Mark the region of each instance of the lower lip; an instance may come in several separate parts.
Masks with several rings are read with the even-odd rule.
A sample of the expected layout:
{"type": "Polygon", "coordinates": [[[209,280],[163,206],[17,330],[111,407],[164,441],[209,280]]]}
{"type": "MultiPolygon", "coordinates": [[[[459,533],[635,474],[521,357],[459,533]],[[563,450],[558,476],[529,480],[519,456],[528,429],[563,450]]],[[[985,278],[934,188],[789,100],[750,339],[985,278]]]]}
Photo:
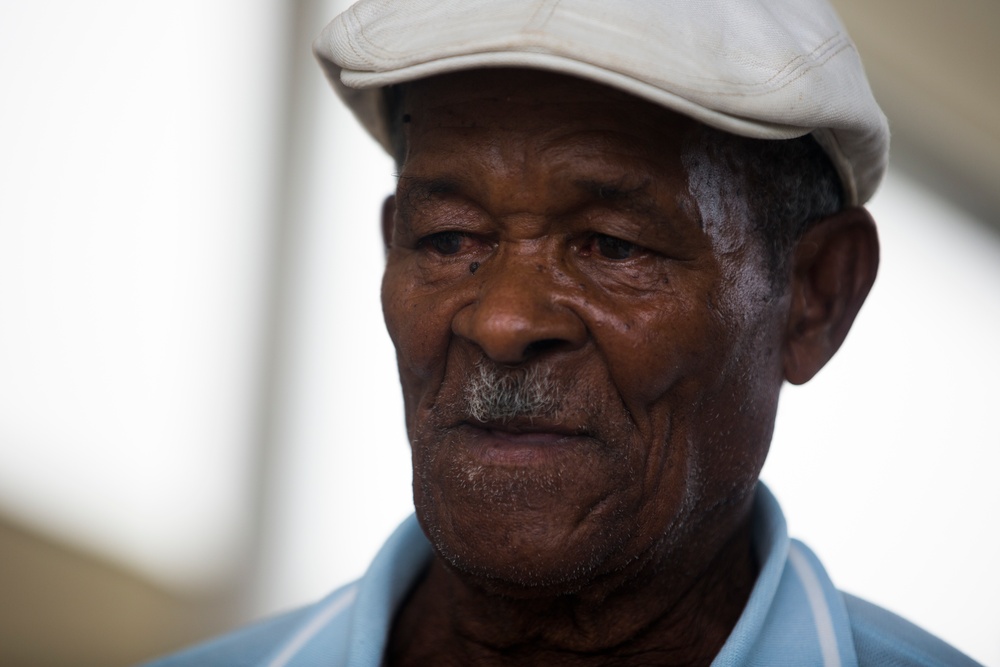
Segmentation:
{"type": "Polygon", "coordinates": [[[464,443],[472,456],[484,464],[501,465],[543,465],[555,459],[579,450],[591,438],[548,432],[532,432],[516,433],[463,425],[461,429],[464,443]]]}

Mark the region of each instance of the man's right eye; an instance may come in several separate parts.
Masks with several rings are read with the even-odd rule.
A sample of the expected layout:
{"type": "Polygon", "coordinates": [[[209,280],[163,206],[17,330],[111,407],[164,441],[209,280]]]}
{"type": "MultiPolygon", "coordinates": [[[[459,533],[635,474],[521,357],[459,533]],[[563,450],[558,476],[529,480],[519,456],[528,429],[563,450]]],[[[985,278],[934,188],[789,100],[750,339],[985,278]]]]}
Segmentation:
{"type": "Polygon", "coordinates": [[[456,254],[460,251],[465,240],[465,235],[458,232],[449,231],[447,232],[441,232],[429,235],[420,240],[420,246],[432,250],[437,253],[443,255],[452,255],[456,254]]]}

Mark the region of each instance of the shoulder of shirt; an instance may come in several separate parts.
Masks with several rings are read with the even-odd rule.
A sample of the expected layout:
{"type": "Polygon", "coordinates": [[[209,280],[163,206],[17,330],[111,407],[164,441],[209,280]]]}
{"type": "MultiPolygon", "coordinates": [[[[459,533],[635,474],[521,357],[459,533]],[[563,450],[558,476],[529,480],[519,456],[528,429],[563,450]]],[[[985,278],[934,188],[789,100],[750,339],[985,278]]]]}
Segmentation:
{"type": "Polygon", "coordinates": [[[333,593],[322,601],[261,620],[163,657],[144,663],[139,667],[255,667],[272,664],[277,650],[290,644],[310,625],[314,618],[330,600],[339,597],[354,586],[349,585],[333,593]]]}
{"type": "Polygon", "coordinates": [[[977,663],[948,644],[899,616],[873,604],[849,594],[843,593],[850,621],[859,667],[979,667],[977,663]]]}

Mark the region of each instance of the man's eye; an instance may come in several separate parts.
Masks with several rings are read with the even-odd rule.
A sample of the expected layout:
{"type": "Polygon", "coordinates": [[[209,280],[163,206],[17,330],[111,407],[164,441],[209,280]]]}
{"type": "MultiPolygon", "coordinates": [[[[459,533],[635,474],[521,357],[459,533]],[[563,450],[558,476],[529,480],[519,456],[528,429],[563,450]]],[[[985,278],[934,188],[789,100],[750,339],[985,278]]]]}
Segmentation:
{"type": "Polygon", "coordinates": [[[639,248],[639,247],[632,243],[618,238],[601,234],[595,234],[591,241],[591,247],[607,259],[618,260],[623,260],[632,257],[639,248]]]}
{"type": "Polygon", "coordinates": [[[423,238],[420,243],[423,247],[429,248],[442,255],[452,255],[458,253],[461,249],[466,236],[457,232],[439,232],[423,238]]]}

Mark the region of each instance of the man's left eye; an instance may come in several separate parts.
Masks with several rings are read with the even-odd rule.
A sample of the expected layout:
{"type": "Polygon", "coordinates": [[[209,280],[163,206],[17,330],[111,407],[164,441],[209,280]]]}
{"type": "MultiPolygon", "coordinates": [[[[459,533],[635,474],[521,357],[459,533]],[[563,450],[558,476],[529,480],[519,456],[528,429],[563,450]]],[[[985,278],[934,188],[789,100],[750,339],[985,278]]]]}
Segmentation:
{"type": "Polygon", "coordinates": [[[622,260],[630,258],[639,250],[639,246],[627,241],[614,237],[602,234],[596,234],[592,237],[590,245],[605,258],[613,260],[622,260]]]}

